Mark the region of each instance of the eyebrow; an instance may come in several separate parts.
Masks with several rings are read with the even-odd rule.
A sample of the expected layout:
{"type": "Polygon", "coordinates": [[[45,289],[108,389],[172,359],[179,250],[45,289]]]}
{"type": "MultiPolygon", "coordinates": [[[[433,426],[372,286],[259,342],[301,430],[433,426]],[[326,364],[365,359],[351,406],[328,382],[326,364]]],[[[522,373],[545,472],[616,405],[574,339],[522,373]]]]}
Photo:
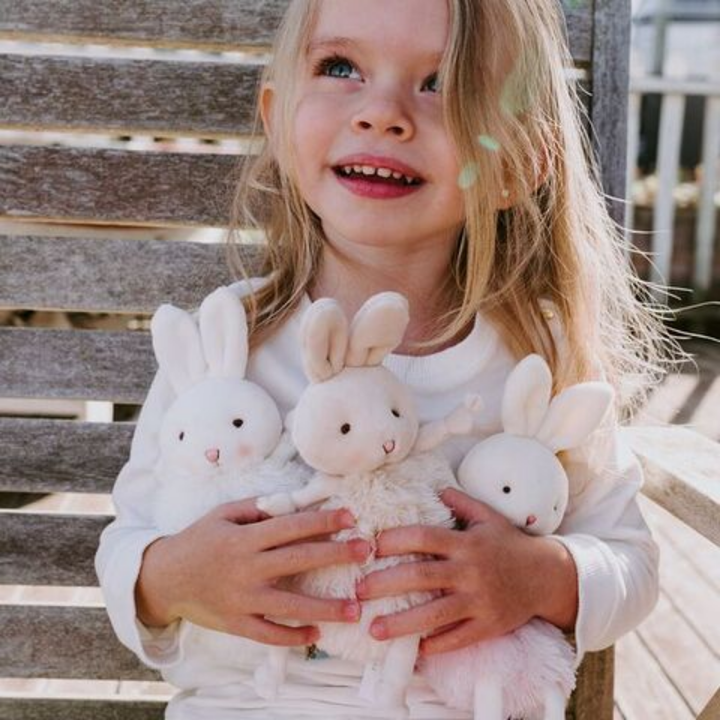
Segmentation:
{"type": "MultiPolygon", "coordinates": [[[[346,50],[360,48],[364,45],[363,41],[359,42],[353,39],[341,36],[330,36],[326,37],[321,37],[311,41],[308,43],[306,53],[310,54],[316,51],[328,48],[341,48],[346,50]]],[[[438,63],[443,59],[444,52],[426,52],[425,55],[429,61],[438,63]]]]}

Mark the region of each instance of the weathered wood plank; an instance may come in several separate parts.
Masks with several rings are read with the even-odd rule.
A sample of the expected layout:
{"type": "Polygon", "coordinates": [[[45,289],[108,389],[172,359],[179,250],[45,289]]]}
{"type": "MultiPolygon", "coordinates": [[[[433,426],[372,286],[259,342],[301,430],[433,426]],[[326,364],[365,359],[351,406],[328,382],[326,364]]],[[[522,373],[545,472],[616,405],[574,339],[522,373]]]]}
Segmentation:
{"type": "Polygon", "coordinates": [[[0,637],[4,638],[0,646],[0,677],[115,679],[159,680],[158,674],[142,665],[139,660],[116,639],[104,608],[79,608],[55,606],[30,606],[0,605],[0,637]]]}
{"type": "Polygon", "coordinates": [[[697,720],[717,720],[720,716],[720,689],[712,697],[703,711],[700,715],[697,720]]]}
{"type": "Polygon", "coordinates": [[[131,440],[135,427],[135,423],[96,423],[50,420],[0,418],[0,492],[50,493],[55,492],[110,493],[116,478],[129,454],[131,440]]]}
{"type": "Polygon", "coordinates": [[[118,698],[103,700],[36,697],[2,696],[0,700],[0,716],[5,720],[162,720],[166,706],[164,702],[118,698]]]}
{"type": "Polygon", "coordinates": [[[213,62],[199,63],[131,60],[65,56],[53,57],[0,55],[0,128],[26,127],[33,129],[136,133],[212,137],[232,137],[252,132],[255,91],[259,77],[259,67],[213,62]]]}
{"type": "Polygon", "coordinates": [[[567,720],[612,720],[614,711],[613,696],[614,668],[614,648],[610,647],[604,651],[588,653],[584,656],[577,678],[576,688],[571,698],[566,715],[567,720]]]}
{"type": "Polygon", "coordinates": [[[242,160],[236,156],[163,153],[146,153],[112,150],[18,146],[0,146],[0,218],[19,219],[35,218],[82,222],[174,225],[226,225],[235,175],[242,160]]]}
{"type": "Polygon", "coordinates": [[[634,452],[640,456],[645,472],[644,494],[716,544],[720,545],[720,453],[720,445],[698,434],[679,427],[666,428],[658,427],[633,427],[622,430],[634,452]]]}
{"type": "MultiPolygon", "coordinates": [[[[76,238],[9,236],[0,236],[0,306],[30,309],[67,310],[94,312],[151,313],[162,303],[169,302],[187,309],[195,308],[210,291],[234,280],[229,271],[225,245],[183,242],[126,240],[95,238],[76,238]]],[[[239,250],[250,270],[258,268],[261,246],[240,246],[239,250]]]]}
{"type": "Polygon", "coordinates": [[[111,518],[99,516],[41,514],[1,511],[0,516],[0,584],[13,585],[52,585],[85,587],[98,585],[93,563],[100,534],[111,518]]]}
{"type": "Polygon", "coordinates": [[[598,0],[592,4],[594,9],[593,33],[592,80],[593,93],[591,109],[591,120],[594,131],[592,136],[595,153],[600,165],[604,193],[610,197],[608,201],[610,213],[616,222],[622,223],[624,219],[624,206],[620,200],[625,197],[629,80],[629,60],[631,21],[631,0],[598,0]]]}
{"type": "Polygon", "coordinates": [[[32,398],[38,397],[111,401],[121,403],[142,404],[156,370],[149,332],[125,332],[15,328],[0,328],[0,396],[32,398]]]}
{"type": "MultiPolygon", "coordinates": [[[[155,0],[139,3],[135,0],[55,0],[51,4],[40,0],[0,0],[0,38],[86,43],[150,45],[160,47],[200,47],[229,50],[262,48],[270,43],[289,0],[185,0],[181,5],[173,0],[155,0]]],[[[565,8],[571,50],[576,62],[588,62],[592,52],[592,2],[565,8]]]]}

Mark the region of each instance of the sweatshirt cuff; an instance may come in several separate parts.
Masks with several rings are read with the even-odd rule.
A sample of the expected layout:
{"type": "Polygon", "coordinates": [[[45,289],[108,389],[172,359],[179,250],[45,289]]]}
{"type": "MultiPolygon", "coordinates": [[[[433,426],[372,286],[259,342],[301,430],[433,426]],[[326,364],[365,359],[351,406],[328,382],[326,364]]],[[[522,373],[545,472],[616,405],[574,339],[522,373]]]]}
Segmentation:
{"type": "Polygon", "coordinates": [[[139,574],[144,553],[148,545],[167,534],[155,530],[136,532],[116,549],[122,556],[122,562],[108,563],[113,572],[100,580],[109,617],[114,630],[120,641],[137,655],[142,662],[151,668],[161,670],[177,664],[183,659],[183,641],[189,628],[188,622],[179,620],[164,628],[149,628],[138,620],[135,599],[135,587],[139,574]]]}
{"type": "Polygon", "coordinates": [[[612,644],[612,639],[608,642],[604,642],[610,621],[618,607],[617,579],[612,560],[612,553],[601,540],[592,536],[577,534],[570,535],[548,535],[547,537],[561,543],[571,555],[576,565],[578,581],[578,611],[574,633],[576,649],[576,668],[580,665],[585,652],[600,650],[612,644]]]}

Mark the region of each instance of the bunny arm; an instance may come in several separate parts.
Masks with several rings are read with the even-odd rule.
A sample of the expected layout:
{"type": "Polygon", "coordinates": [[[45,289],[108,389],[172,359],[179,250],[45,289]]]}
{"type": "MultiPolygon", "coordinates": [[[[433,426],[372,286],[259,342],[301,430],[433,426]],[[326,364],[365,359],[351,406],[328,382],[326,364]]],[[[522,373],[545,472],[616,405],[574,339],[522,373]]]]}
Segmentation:
{"type": "Polygon", "coordinates": [[[456,435],[467,435],[471,433],[473,428],[474,418],[482,408],[482,401],[479,395],[471,394],[465,397],[464,402],[443,419],[425,424],[420,429],[415,443],[412,452],[417,453],[429,452],[437,447],[450,437],[456,435]]]}
{"type": "Polygon", "coordinates": [[[284,430],[275,448],[267,459],[280,464],[285,464],[294,459],[297,454],[297,450],[292,440],[291,434],[288,430],[284,430]]]}
{"type": "Polygon", "coordinates": [[[305,487],[290,493],[277,493],[259,498],[256,503],[258,509],[273,516],[289,514],[329,498],[337,492],[339,478],[318,473],[305,487]]]}

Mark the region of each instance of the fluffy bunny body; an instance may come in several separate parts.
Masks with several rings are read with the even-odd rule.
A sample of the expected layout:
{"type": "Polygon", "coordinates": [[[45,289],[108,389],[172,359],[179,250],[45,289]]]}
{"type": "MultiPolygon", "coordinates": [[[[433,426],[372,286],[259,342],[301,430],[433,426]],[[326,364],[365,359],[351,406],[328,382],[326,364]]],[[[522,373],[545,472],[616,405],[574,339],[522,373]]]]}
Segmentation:
{"type": "MultiPolygon", "coordinates": [[[[538,535],[553,533],[560,524],[568,502],[568,478],[555,453],[578,446],[598,427],[613,399],[612,387],[603,382],[589,382],[571,386],[551,400],[552,378],[547,363],[537,355],[530,355],[518,364],[508,378],[503,397],[502,412],[503,432],[482,441],[469,451],[458,470],[458,481],[463,490],[507,517],[513,524],[529,533],[538,535]]],[[[512,633],[459,650],[427,658],[423,662],[421,671],[433,689],[449,706],[474,711],[476,720],[504,720],[508,717],[536,717],[541,710],[544,720],[564,720],[566,702],[575,685],[575,653],[557,628],[541,620],[533,620],[512,633]]]]}
{"type": "MultiPolygon", "coordinates": [[[[401,341],[409,318],[407,300],[396,293],[382,293],[367,300],[350,325],[340,307],[331,299],[314,302],[304,319],[302,332],[304,366],[310,382],[289,418],[293,442],[304,461],[317,472],[302,490],[259,499],[258,508],[276,516],[320,503],[323,508],[348,508],[357,519],[357,527],[335,535],[338,540],[360,537],[373,542],[378,532],[393,527],[416,524],[451,525],[451,513],[438,497],[440,489],[457,485],[447,460],[431,451],[451,434],[466,434],[472,429],[472,413],[480,402],[474,396],[445,419],[420,427],[411,391],[380,363],[401,341]]],[[[363,602],[361,621],[357,624],[321,623],[318,646],[329,653],[366,664],[360,695],[374,706],[401,709],[415,664],[420,636],[413,636],[380,643],[369,635],[369,626],[375,616],[409,608],[432,599],[431,593],[414,593],[403,596],[363,602]]],[[[338,566],[297,576],[293,581],[304,592],[321,597],[356,598],[355,583],[368,573],[419,557],[371,558],[362,568],[356,565],[338,566]]],[[[284,656],[280,650],[271,652],[272,662],[256,673],[256,690],[266,696],[274,695],[284,675],[284,656]]]]}

